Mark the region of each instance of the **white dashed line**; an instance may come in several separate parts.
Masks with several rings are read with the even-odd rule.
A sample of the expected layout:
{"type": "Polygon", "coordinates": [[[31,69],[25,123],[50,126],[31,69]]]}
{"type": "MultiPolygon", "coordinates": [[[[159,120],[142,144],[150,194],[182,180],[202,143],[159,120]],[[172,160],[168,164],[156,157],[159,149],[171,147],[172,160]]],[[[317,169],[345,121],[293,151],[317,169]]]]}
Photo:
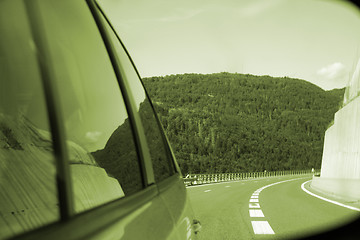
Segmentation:
{"type": "Polygon", "coordinates": [[[260,204],[258,203],[249,203],[249,208],[260,208],[260,204]]]}
{"type": "Polygon", "coordinates": [[[203,192],[210,192],[212,190],[206,190],[203,192]]]}
{"type": "MultiPolygon", "coordinates": [[[[259,195],[261,191],[271,186],[285,182],[297,180],[302,178],[295,178],[297,179],[292,179],[276,182],[262,187],[254,191],[252,195],[249,200],[249,214],[251,218],[265,217],[261,209],[260,208],[259,199],[259,195]]],[[[268,222],[269,221],[251,221],[253,229],[255,234],[275,234],[275,233],[268,222]]]]}
{"type": "Polygon", "coordinates": [[[253,229],[255,234],[275,234],[270,225],[267,221],[251,221],[253,229]]]}
{"type": "Polygon", "coordinates": [[[249,212],[250,217],[264,217],[264,215],[262,211],[263,210],[257,209],[250,209],[249,212]]]}
{"type": "Polygon", "coordinates": [[[343,204],[336,201],[335,201],[322,197],[311,192],[306,189],[305,189],[304,185],[310,181],[312,180],[310,180],[305,182],[301,185],[302,190],[311,195],[325,201],[341,206],[352,210],[359,211],[360,211],[360,209],[358,208],[343,204]]]}

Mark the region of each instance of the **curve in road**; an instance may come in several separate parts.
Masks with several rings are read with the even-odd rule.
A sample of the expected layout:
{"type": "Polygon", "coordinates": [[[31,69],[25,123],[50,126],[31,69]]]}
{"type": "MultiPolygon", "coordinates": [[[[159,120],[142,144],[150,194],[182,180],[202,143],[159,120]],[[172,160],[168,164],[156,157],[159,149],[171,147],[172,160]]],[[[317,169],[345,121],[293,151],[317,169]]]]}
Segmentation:
{"type": "Polygon", "coordinates": [[[283,177],[243,180],[235,182],[230,182],[208,185],[204,185],[188,188],[188,192],[195,212],[203,227],[198,239],[222,239],[292,239],[296,237],[302,237],[328,230],[347,223],[357,217],[359,212],[348,209],[319,199],[304,192],[301,187],[304,181],[310,180],[312,176],[305,176],[303,179],[298,176],[283,176],[283,177]]]}
{"type": "Polygon", "coordinates": [[[260,220],[252,220],[255,218],[261,218],[265,217],[261,209],[259,201],[259,195],[261,191],[269,187],[282,183],[296,180],[300,179],[304,179],[302,178],[294,178],[296,179],[291,179],[277,182],[264,186],[254,191],[254,192],[250,198],[249,203],[249,213],[251,220],[251,224],[253,228],[254,234],[275,234],[268,221],[260,220]]]}

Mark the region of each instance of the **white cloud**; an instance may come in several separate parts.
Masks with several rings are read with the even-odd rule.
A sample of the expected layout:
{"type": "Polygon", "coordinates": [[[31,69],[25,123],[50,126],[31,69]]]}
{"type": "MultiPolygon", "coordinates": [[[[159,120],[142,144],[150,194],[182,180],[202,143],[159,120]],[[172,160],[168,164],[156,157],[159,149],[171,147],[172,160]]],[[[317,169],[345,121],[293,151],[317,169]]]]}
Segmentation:
{"type": "Polygon", "coordinates": [[[317,71],[317,74],[324,77],[328,79],[333,79],[341,77],[343,77],[345,73],[346,73],[344,64],[343,64],[340,62],[336,62],[324,67],[323,67],[317,71]]]}
{"type": "Polygon", "coordinates": [[[103,133],[98,131],[94,131],[92,132],[87,132],[85,138],[86,136],[86,138],[89,142],[93,142],[93,143],[97,142],[99,138],[102,134],[103,133]]]}
{"type": "Polygon", "coordinates": [[[284,0],[259,0],[257,1],[250,1],[248,5],[243,6],[242,8],[238,10],[240,14],[244,17],[250,17],[259,16],[257,15],[263,14],[263,12],[267,11],[275,7],[284,2],[284,0]]]}

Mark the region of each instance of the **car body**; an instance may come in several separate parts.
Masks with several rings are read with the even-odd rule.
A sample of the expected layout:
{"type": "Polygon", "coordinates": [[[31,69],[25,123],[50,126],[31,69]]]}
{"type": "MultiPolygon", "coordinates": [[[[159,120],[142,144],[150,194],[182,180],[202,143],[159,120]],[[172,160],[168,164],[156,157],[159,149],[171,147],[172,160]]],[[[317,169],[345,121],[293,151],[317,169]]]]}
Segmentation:
{"type": "Polygon", "coordinates": [[[125,48],[98,4],[92,0],[0,0],[0,173],[0,239],[135,239],[195,239],[200,224],[194,217],[180,170],[162,127],[134,64],[125,48]]]}

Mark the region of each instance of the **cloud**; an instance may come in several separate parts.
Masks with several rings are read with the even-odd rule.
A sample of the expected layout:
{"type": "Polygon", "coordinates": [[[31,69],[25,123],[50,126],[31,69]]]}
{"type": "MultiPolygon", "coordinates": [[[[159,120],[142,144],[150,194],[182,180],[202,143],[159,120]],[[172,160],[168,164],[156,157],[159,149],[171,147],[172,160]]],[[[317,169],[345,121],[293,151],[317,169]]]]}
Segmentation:
{"type": "Polygon", "coordinates": [[[343,64],[340,62],[336,62],[324,67],[323,67],[317,71],[317,74],[324,77],[328,79],[333,79],[341,77],[343,77],[345,73],[346,73],[344,64],[343,64]]]}
{"type": "Polygon", "coordinates": [[[86,138],[89,142],[93,142],[93,143],[97,142],[99,138],[102,134],[103,133],[98,131],[94,131],[92,132],[87,132],[85,138],[86,136],[86,138]]]}
{"type": "Polygon", "coordinates": [[[250,1],[250,4],[246,5],[248,6],[244,6],[239,10],[238,10],[240,14],[244,17],[252,17],[257,16],[264,13],[264,12],[269,10],[279,5],[285,1],[283,0],[262,0],[258,1],[250,1]]]}

